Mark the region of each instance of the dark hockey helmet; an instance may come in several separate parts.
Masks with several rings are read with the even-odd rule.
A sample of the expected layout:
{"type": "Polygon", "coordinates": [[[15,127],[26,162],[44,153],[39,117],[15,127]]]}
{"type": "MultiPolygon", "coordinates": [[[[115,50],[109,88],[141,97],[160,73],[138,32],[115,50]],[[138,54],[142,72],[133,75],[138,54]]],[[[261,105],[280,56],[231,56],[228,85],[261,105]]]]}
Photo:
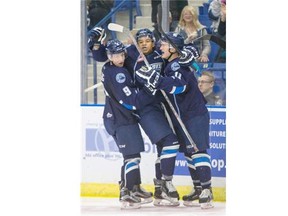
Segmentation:
{"type": "Polygon", "coordinates": [[[155,42],[155,38],[153,32],[147,28],[142,28],[144,29],[139,29],[141,30],[137,31],[136,36],[136,40],[138,43],[139,38],[143,37],[146,36],[144,37],[148,37],[154,42],[155,42]]]}
{"type": "MultiPolygon", "coordinates": [[[[173,32],[169,32],[165,34],[167,35],[167,37],[180,49],[182,49],[184,45],[184,39],[180,34],[173,32]]],[[[169,43],[169,40],[163,35],[162,34],[161,41],[168,43],[169,43]]]]}
{"type": "Polygon", "coordinates": [[[126,47],[124,45],[120,40],[116,39],[112,39],[107,42],[106,50],[107,54],[116,54],[121,53],[126,51],[126,47]]]}

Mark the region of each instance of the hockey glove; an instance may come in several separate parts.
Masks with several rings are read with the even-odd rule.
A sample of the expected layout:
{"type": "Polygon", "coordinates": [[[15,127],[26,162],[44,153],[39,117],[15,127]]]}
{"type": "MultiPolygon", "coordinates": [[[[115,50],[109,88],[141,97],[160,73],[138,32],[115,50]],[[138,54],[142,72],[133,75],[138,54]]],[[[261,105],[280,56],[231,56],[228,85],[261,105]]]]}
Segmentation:
{"type": "Polygon", "coordinates": [[[181,52],[182,54],[179,59],[179,64],[182,66],[191,66],[199,56],[199,54],[196,48],[192,46],[187,46],[186,48],[185,46],[181,52]]]}
{"type": "Polygon", "coordinates": [[[149,84],[144,84],[143,88],[144,88],[145,91],[149,94],[153,95],[154,96],[156,94],[157,90],[153,88],[154,87],[147,85],[149,84]]]}
{"type": "Polygon", "coordinates": [[[157,88],[158,84],[159,85],[161,78],[161,77],[160,73],[155,70],[151,68],[148,68],[144,66],[145,67],[142,67],[138,70],[136,72],[136,79],[141,83],[145,85],[146,83],[146,87],[149,86],[151,86],[153,88],[157,88]]]}
{"type": "Polygon", "coordinates": [[[182,49],[188,50],[192,52],[195,58],[198,58],[200,55],[198,49],[192,45],[188,45],[186,46],[182,49]]]}
{"type": "Polygon", "coordinates": [[[93,29],[89,31],[88,36],[88,46],[91,50],[92,49],[94,45],[98,45],[102,44],[106,37],[106,33],[105,30],[100,27],[97,27],[93,28],[93,29]]]}
{"type": "Polygon", "coordinates": [[[182,54],[179,59],[179,62],[180,66],[190,66],[195,59],[194,55],[193,54],[190,50],[184,49],[181,52],[182,54]]]}

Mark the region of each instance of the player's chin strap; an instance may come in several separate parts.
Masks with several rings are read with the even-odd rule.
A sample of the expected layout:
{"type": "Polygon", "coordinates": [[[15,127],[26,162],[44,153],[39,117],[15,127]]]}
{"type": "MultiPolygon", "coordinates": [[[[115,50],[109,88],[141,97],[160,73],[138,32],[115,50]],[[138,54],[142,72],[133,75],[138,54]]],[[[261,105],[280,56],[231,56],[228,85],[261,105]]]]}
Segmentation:
{"type": "Polygon", "coordinates": [[[170,54],[168,58],[167,57],[168,62],[169,60],[172,56],[173,54],[177,53],[177,51],[173,52],[170,51],[172,48],[175,48],[171,45],[169,45],[169,51],[170,54]],[[171,46],[171,47],[170,48],[170,46],[171,46]]]}

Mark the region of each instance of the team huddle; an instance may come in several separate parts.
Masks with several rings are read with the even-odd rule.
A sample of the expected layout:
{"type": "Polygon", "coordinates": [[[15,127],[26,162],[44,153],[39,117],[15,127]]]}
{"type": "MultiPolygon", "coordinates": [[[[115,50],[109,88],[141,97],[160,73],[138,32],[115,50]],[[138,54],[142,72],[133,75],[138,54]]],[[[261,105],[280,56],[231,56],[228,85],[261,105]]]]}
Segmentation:
{"type": "Polygon", "coordinates": [[[107,60],[102,69],[102,81],[106,97],[103,118],[105,129],[114,139],[123,157],[123,164],[121,168],[121,178],[119,182],[120,190],[120,201],[123,208],[139,208],[143,204],[152,202],[156,206],[180,206],[180,198],[176,188],[172,183],[176,157],[178,152],[182,152],[185,157],[193,184],[192,192],[182,197],[184,206],[200,206],[204,208],[212,208],[213,195],[211,184],[211,166],[210,157],[207,151],[209,147],[209,115],[206,105],[207,101],[199,90],[194,66],[199,54],[192,44],[185,44],[182,36],[173,32],[168,32],[157,41],[150,30],[146,28],[139,30],[135,36],[137,44],[126,46],[118,39],[112,39],[105,43],[106,31],[100,27],[96,27],[89,32],[88,46],[92,53],[94,60],[103,62],[107,60]],[[154,181],[155,189],[154,193],[146,191],[141,185],[140,165],[141,153],[145,150],[143,138],[141,133],[140,126],[153,144],[157,146],[157,158],[155,162],[155,176],[154,181]],[[171,43],[177,46],[182,52],[180,54],[171,43]],[[190,136],[195,145],[191,145],[190,136]]]}

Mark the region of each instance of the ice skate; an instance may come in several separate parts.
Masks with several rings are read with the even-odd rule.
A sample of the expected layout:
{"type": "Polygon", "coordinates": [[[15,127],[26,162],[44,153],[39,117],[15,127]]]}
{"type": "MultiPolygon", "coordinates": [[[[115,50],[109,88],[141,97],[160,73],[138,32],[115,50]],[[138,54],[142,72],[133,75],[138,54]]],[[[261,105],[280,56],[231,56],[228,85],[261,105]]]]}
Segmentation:
{"type": "Polygon", "coordinates": [[[141,199],[137,197],[130,191],[127,188],[123,187],[122,187],[120,191],[120,196],[119,200],[121,204],[121,209],[136,209],[141,207],[141,199]]]}
{"type": "Polygon", "coordinates": [[[182,197],[183,201],[183,205],[189,207],[200,207],[199,201],[199,197],[202,191],[202,187],[201,186],[197,186],[195,187],[194,187],[190,194],[186,195],[185,195],[182,197]]]}
{"type": "Polygon", "coordinates": [[[164,180],[154,179],[155,188],[154,199],[154,203],[152,203],[156,206],[179,206],[179,195],[175,187],[173,186],[172,181],[168,181],[164,180]]]}
{"type": "Polygon", "coordinates": [[[214,207],[213,202],[213,196],[212,189],[210,188],[208,189],[203,189],[199,197],[199,202],[200,204],[202,209],[214,208],[212,207],[214,207]]]}
{"type": "Polygon", "coordinates": [[[153,201],[153,193],[147,191],[139,185],[134,185],[132,192],[134,196],[135,196],[141,199],[141,204],[145,204],[150,203],[153,201]]]}

